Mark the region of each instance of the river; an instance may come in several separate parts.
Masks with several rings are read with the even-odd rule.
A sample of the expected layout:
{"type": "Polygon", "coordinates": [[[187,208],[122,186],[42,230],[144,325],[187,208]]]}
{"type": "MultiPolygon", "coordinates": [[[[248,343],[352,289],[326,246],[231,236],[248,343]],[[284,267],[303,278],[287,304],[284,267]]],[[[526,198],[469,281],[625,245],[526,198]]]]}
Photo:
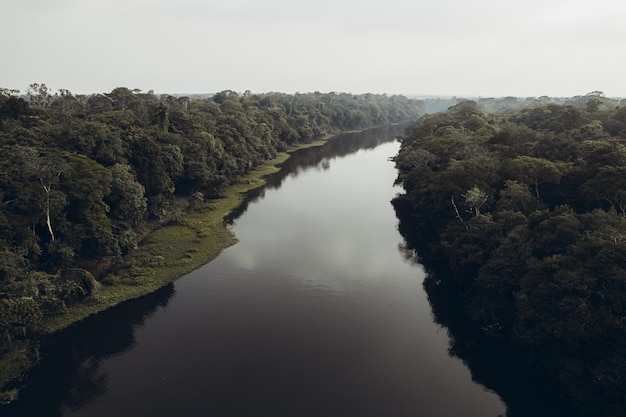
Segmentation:
{"type": "Polygon", "coordinates": [[[269,178],[267,187],[251,192],[246,202],[228,220],[239,241],[208,264],[155,293],[121,305],[59,332],[44,343],[42,364],[33,370],[19,400],[3,411],[16,416],[232,416],[485,417],[504,415],[507,409],[500,397],[472,379],[472,374],[462,360],[449,353],[451,339],[446,328],[436,322],[423,283],[425,270],[405,255],[391,200],[401,190],[393,187],[396,172],[390,158],[398,152],[399,143],[393,140],[398,131],[388,127],[361,133],[339,135],[323,147],[298,150],[279,173],[269,178]]]}

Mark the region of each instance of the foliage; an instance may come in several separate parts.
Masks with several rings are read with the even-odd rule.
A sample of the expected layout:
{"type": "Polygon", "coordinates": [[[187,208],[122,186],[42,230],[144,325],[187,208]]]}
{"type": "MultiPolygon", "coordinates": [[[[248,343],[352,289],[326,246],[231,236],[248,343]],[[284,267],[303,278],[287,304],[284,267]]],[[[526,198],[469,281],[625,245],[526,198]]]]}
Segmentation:
{"type": "Polygon", "coordinates": [[[401,230],[427,264],[445,260],[449,273],[437,278],[455,287],[464,296],[466,312],[487,336],[524,349],[531,364],[546,371],[588,415],[616,415],[625,409],[626,376],[623,355],[626,350],[626,199],[624,187],[626,132],[623,128],[625,109],[596,93],[569,104],[544,103],[499,114],[485,112],[475,103],[462,102],[441,113],[425,116],[409,131],[395,160],[405,193],[394,200],[401,223],[401,230]],[[416,241],[419,236],[431,236],[428,242],[416,241]]]}
{"type": "MultiPolygon", "coordinates": [[[[235,184],[254,169],[291,147],[342,131],[415,119],[422,113],[421,102],[400,96],[337,94],[256,94],[224,91],[209,97],[179,97],[147,93],[120,87],[106,94],[76,95],[62,88],[56,95],[46,84],[32,83],[23,97],[15,90],[0,88],[0,210],[0,354],[42,332],[42,318],[61,317],[71,307],[78,305],[99,305],[101,281],[110,272],[126,273],[124,285],[138,285],[143,278],[140,269],[124,263],[124,255],[135,250],[150,231],[166,223],[179,221],[184,209],[198,210],[203,201],[220,197],[227,186],[235,184]]],[[[198,238],[208,239],[214,249],[232,242],[232,237],[213,224],[210,228],[180,224],[179,228],[208,230],[198,238]]],[[[206,256],[182,254],[176,259],[166,259],[168,273],[188,270],[206,256]]],[[[105,283],[111,288],[116,280],[108,276],[105,283]]],[[[155,236],[143,242],[148,249],[155,236]]],[[[171,247],[168,256],[177,252],[171,247]]]]}

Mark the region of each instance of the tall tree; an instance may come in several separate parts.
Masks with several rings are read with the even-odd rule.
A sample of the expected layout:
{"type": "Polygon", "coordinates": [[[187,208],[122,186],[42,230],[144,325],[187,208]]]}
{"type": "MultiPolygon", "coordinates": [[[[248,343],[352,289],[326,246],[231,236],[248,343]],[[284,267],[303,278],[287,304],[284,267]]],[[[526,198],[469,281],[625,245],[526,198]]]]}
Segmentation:
{"type": "Polygon", "coordinates": [[[47,107],[51,104],[53,98],[49,91],[49,90],[45,83],[40,84],[38,83],[33,83],[29,85],[27,90],[27,94],[29,98],[29,102],[31,106],[39,109],[43,109],[47,107]]]}
{"type": "Polygon", "coordinates": [[[521,182],[525,183],[534,187],[537,200],[541,201],[539,189],[539,185],[543,183],[552,183],[556,184],[561,180],[562,174],[555,163],[546,159],[522,155],[512,160],[508,166],[512,178],[521,182]]]}
{"type": "Polygon", "coordinates": [[[50,236],[51,241],[55,242],[55,236],[52,224],[51,211],[55,195],[57,201],[64,201],[64,197],[56,189],[60,182],[62,174],[68,169],[68,165],[64,159],[58,155],[54,154],[47,154],[27,160],[27,164],[25,168],[32,178],[38,182],[44,194],[43,210],[45,217],[45,223],[50,236]]]}

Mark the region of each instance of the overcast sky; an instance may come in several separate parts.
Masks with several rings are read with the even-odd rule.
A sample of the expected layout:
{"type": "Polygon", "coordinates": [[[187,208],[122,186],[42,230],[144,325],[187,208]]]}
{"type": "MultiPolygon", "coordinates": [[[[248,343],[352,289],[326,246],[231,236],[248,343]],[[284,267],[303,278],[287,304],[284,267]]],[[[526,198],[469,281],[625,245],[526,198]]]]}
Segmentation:
{"type": "Polygon", "coordinates": [[[622,0],[427,0],[50,0],[0,0],[0,86],[24,91],[31,82],[45,83],[54,91],[62,87],[76,93],[108,92],[119,86],[165,93],[200,93],[227,90],[261,92],[335,92],[473,96],[573,96],[599,90],[610,96],[626,96],[626,3],[622,0]]]}

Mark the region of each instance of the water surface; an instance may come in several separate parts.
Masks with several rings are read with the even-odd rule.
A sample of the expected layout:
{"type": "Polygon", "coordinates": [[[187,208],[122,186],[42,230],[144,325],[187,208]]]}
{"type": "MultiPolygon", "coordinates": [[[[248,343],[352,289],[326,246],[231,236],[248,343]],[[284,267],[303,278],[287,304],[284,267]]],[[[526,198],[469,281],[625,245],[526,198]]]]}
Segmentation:
{"type": "Polygon", "coordinates": [[[254,192],[230,222],[239,241],[210,263],[147,298],[130,302],[62,332],[50,341],[44,362],[34,373],[21,399],[10,409],[18,415],[97,416],[127,415],[148,416],[288,416],[485,417],[503,415],[507,410],[499,397],[472,380],[471,373],[461,360],[448,354],[450,339],[446,330],[434,322],[428,298],[423,288],[424,270],[405,258],[391,199],[400,190],[392,187],[396,174],[391,158],[399,149],[394,130],[381,129],[362,134],[341,135],[323,148],[298,151],[280,173],[270,178],[268,187],[254,192]]]}

